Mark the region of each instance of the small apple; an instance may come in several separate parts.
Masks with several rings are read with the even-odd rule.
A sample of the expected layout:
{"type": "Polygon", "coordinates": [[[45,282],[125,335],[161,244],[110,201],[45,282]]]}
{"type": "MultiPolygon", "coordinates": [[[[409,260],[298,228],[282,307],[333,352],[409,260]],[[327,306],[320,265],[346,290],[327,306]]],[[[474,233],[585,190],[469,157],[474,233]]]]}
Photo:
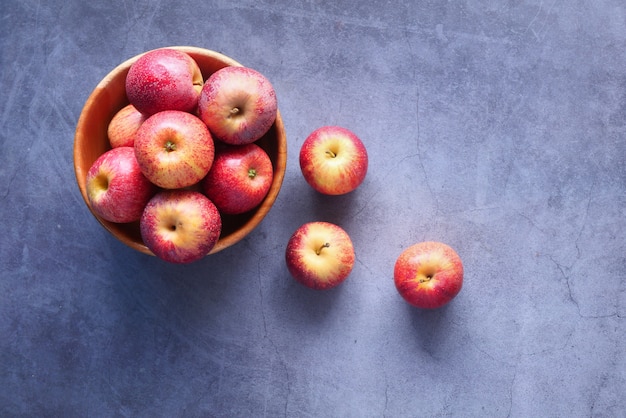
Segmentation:
{"type": "Polygon", "coordinates": [[[128,104],[116,113],[109,124],[107,129],[107,133],[111,147],[115,148],[123,146],[128,146],[132,147],[134,143],[134,138],[135,134],[141,125],[145,120],[146,116],[137,110],[132,104],[128,104]]]}
{"type": "Polygon", "coordinates": [[[397,259],[394,268],[394,282],[399,293],[408,303],[419,308],[430,309],[442,307],[452,300],[460,292],[463,281],[463,265],[460,257],[451,247],[443,243],[430,241],[415,244],[404,250],[397,259]]]}
{"type": "Polygon", "coordinates": [[[305,179],[312,188],[321,193],[329,195],[338,195],[345,194],[354,190],[362,183],[366,175],[368,167],[368,155],[365,147],[361,140],[352,132],[345,128],[337,126],[325,126],[315,130],[306,138],[301,147],[299,156],[300,168],[305,179]]]}
{"type": "Polygon", "coordinates": [[[204,194],[217,206],[221,213],[234,215],[244,213],[258,206],[268,193],[273,179],[273,168],[269,155],[255,143],[237,146],[226,146],[218,149],[212,166],[207,175],[202,182],[204,194]]]}
{"type": "Polygon", "coordinates": [[[203,76],[197,62],[187,53],[169,48],[162,48],[143,53],[130,67],[125,82],[126,93],[129,101],[142,113],[149,115],[165,110],[177,110],[189,112],[195,111],[198,101],[199,94],[203,85],[203,76]]]}
{"type": "Polygon", "coordinates": [[[229,66],[214,72],[205,82],[201,92],[198,104],[198,114],[216,138],[226,143],[234,145],[241,145],[254,142],[263,136],[271,127],[277,117],[277,100],[273,86],[267,78],[257,71],[247,67],[229,66]]]}
{"type": "Polygon", "coordinates": [[[352,271],[355,260],[354,248],[348,233],[336,224],[320,221],[305,223],[296,230],[288,242],[286,249],[286,264],[291,275],[300,283],[313,289],[320,290],[328,289],[336,286],[343,282],[352,271]]]}
{"type": "Polygon", "coordinates": [[[197,116],[182,111],[170,110],[156,113],[145,120],[136,133],[134,143],[135,155],[143,173],[153,183],[163,188],[172,189],[188,187],[198,182],[206,176],[213,162],[215,149],[212,137],[206,126],[197,116]]]}
{"type": "Polygon", "coordinates": [[[168,262],[181,264],[196,261],[207,255],[215,245],[220,237],[222,224],[219,212],[213,203],[201,193],[188,190],[165,190],[157,193],[147,204],[140,220],[140,232],[145,245],[158,257],[168,262]]]}
{"type": "Polygon", "coordinates": [[[89,202],[91,207],[96,214],[107,221],[118,223],[126,223],[139,220],[148,201],[156,192],[156,188],[142,173],[138,164],[132,147],[116,147],[99,156],[89,169],[86,178],[86,189],[89,202]]]}

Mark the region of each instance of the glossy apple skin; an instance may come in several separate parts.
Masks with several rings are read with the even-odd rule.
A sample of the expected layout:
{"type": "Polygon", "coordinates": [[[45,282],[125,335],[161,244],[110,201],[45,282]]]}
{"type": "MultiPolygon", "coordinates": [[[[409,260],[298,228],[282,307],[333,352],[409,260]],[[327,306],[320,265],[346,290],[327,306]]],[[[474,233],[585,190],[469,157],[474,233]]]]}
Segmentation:
{"type": "Polygon", "coordinates": [[[201,92],[198,104],[198,115],[204,121],[216,138],[228,144],[235,145],[242,145],[254,142],[262,137],[269,129],[275,121],[277,114],[277,100],[275,91],[271,83],[264,75],[253,69],[245,67],[232,66],[223,68],[213,73],[205,82],[201,92]]]}
{"type": "Polygon", "coordinates": [[[164,110],[177,110],[191,112],[196,110],[199,96],[203,83],[203,78],[200,68],[194,59],[184,52],[167,48],[162,48],[147,52],[135,61],[129,69],[125,82],[126,93],[129,101],[142,113],[148,116],[164,110]]]}
{"type": "Polygon", "coordinates": [[[115,114],[112,119],[107,128],[107,133],[111,147],[115,148],[123,146],[132,147],[134,144],[134,138],[137,131],[141,125],[146,119],[146,116],[137,110],[132,104],[128,104],[115,114]]]}
{"type": "Polygon", "coordinates": [[[295,231],[289,240],[286,248],[285,257],[287,268],[295,280],[308,287],[317,290],[323,290],[335,287],[344,281],[352,271],[355,260],[355,256],[353,244],[347,232],[337,225],[326,222],[310,222],[304,224],[295,231]]]}
{"type": "Polygon", "coordinates": [[[213,203],[201,193],[188,190],[165,190],[157,193],[147,204],[140,220],[140,232],[145,245],[158,257],[168,262],[179,264],[191,263],[200,259],[207,255],[217,242],[220,236],[222,224],[219,212],[213,203]]]}
{"type": "Polygon", "coordinates": [[[119,147],[110,150],[101,155],[93,164],[87,173],[86,184],[87,194],[92,210],[102,218],[111,222],[126,223],[139,220],[145,206],[149,200],[156,192],[156,188],[142,173],[138,164],[132,147],[119,147]]]}
{"type": "Polygon", "coordinates": [[[397,259],[394,268],[394,282],[399,293],[408,303],[416,307],[426,309],[433,309],[441,307],[449,303],[462,289],[464,271],[462,261],[456,251],[444,243],[429,241],[415,244],[404,250],[397,259]]]}
{"type": "Polygon", "coordinates": [[[354,190],[364,181],[368,167],[368,154],[363,142],[351,130],[338,126],[325,126],[315,130],[306,138],[301,147],[299,157],[299,161],[302,174],[309,185],[318,192],[329,195],[340,195],[348,193],[354,190]]]}
{"type": "Polygon", "coordinates": [[[227,146],[218,149],[212,166],[209,172],[202,182],[203,192],[217,206],[221,213],[233,215],[244,213],[258,206],[263,200],[269,191],[273,177],[273,166],[267,153],[259,146],[253,143],[239,146],[227,146]]]}
{"type": "Polygon", "coordinates": [[[141,125],[135,136],[134,146],[136,158],[143,173],[153,183],[163,188],[172,189],[188,187],[197,183],[205,177],[212,165],[215,153],[215,145],[211,135],[205,124],[197,117],[189,113],[180,111],[162,111],[151,116],[141,125]]]}

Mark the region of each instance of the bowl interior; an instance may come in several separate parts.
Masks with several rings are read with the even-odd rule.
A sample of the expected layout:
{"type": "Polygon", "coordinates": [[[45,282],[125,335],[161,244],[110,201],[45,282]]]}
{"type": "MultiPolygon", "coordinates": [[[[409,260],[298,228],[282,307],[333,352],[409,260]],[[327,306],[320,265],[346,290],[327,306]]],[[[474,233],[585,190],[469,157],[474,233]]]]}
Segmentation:
{"type": "MultiPolygon", "coordinates": [[[[125,80],[130,66],[142,55],[140,54],[122,63],[112,70],[96,87],[88,98],[78,120],[74,141],[74,166],[77,183],[84,200],[94,217],[111,233],[121,241],[132,248],[146,254],[154,255],[144,244],[140,234],[138,222],[123,224],[113,223],[100,218],[93,210],[89,202],[86,191],[86,178],[88,170],[98,157],[111,148],[107,135],[108,124],[117,112],[128,103],[125,91],[125,80]]],[[[276,121],[267,133],[256,142],[268,153],[273,164],[274,178],[268,194],[258,207],[246,213],[232,216],[222,215],[223,228],[220,238],[209,254],[213,254],[237,243],[256,227],[269,211],[279,192],[285,174],[287,148],[285,132],[281,116],[279,111],[276,121]]],[[[241,66],[238,62],[222,54],[210,50],[194,47],[176,46],[171,48],[182,50],[192,56],[199,65],[205,79],[211,74],[221,68],[228,66],[241,66]]]]}

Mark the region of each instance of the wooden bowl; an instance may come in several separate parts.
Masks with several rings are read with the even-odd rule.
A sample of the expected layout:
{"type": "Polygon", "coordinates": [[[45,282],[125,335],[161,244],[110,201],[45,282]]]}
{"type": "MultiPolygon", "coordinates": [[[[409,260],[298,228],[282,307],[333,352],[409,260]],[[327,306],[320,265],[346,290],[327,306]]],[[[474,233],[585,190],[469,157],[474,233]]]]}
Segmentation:
{"type": "MultiPolygon", "coordinates": [[[[111,148],[107,135],[107,127],[113,116],[128,103],[125,91],[125,79],[131,64],[144,54],[140,54],[125,61],[112,70],[96,87],[88,98],[82,110],[76,127],[74,143],[74,166],[77,183],[86,205],[101,225],[122,242],[132,248],[145,254],[154,255],[142,241],[138,222],[123,224],[110,222],[99,217],[93,210],[89,202],[86,191],[86,178],[88,170],[98,157],[111,148]]],[[[259,206],[244,214],[231,216],[227,215],[222,216],[223,229],[220,238],[209,254],[216,253],[239,242],[255,228],[269,212],[280,190],[285,173],[287,156],[287,141],[281,116],[279,111],[276,120],[266,135],[255,142],[267,152],[273,164],[274,178],[268,194],[259,206]]],[[[242,66],[237,61],[217,52],[201,48],[184,46],[171,47],[185,52],[195,59],[202,71],[205,80],[211,74],[221,68],[228,66],[242,66]]]]}

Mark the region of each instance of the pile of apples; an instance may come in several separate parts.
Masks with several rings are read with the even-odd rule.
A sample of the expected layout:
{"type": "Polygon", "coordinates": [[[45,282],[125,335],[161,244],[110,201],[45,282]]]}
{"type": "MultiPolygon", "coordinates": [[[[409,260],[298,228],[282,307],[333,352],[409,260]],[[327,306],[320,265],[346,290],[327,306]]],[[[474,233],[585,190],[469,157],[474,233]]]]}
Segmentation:
{"type": "MultiPolygon", "coordinates": [[[[164,48],[145,53],[130,67],[126,80],[126,92],[129,103],[113,117],[107,130],[112,149],[98,158],[88,172],[86,185],[88,197],[93,210],[103,219],[121,223],[139,221],[141,235],[146,246],[157,256],[172,263],[189,263],[207,255],[219,239],[222,225],[221,214],[241,214],[258,206],[267,194],[273,179],[272,163],[264,150],[254,143],[272,127],[277,115],[276,94],[270,82],[260,72],[244,67],[226,67],[213,73],[205,80],[192,57],[181,51],[164,48]]],[[[368,156],[364,144],[356,134],[341,126],[324,126],[312,132],[302,144],[299,156],[300,169],[305,180],[317,192],[328,195],[340,195],[352,192],[364,182],[368,167],[368,156]]],[[[292,277],[307,287],[318,290],[330,289],[340,284],[350,275],[355,263],[354,246],[347,232],[337,224],[321,221],[303,223],[290,237],[285,249],[285,262],[292,277]]],[[[429,309],[444,306],[460,292],[463,280],[463,267],[460,257],[450,246],[440,242],[429,241],[414,244],[399,254],[394,267],[394,283],[401,296],[413,306],[429,309]]]]}
{"type": "Polygon", "coordinates": [[[223,214],[234,215],[247,212],[258,206],[269,192],[274,173],[270,157],[256,142],[268,132],[277,118],[277,100],[272,84],[259,72],[248,67],[228,66],[216,71],[204,79],[198,64],[189,54],[171,47],[146,52],[131,65],[125,80],[126,94],[129,104],[116,113],[108,125],[107,133],[111,147],[94,162],[87,173],[86,190],[92,210],[103,219],[117,223],[139,222],[140,233],[145,245],[158,257],[171,263],[190,263],[207,255],[216,244],[221,234],[223,214]]]}

